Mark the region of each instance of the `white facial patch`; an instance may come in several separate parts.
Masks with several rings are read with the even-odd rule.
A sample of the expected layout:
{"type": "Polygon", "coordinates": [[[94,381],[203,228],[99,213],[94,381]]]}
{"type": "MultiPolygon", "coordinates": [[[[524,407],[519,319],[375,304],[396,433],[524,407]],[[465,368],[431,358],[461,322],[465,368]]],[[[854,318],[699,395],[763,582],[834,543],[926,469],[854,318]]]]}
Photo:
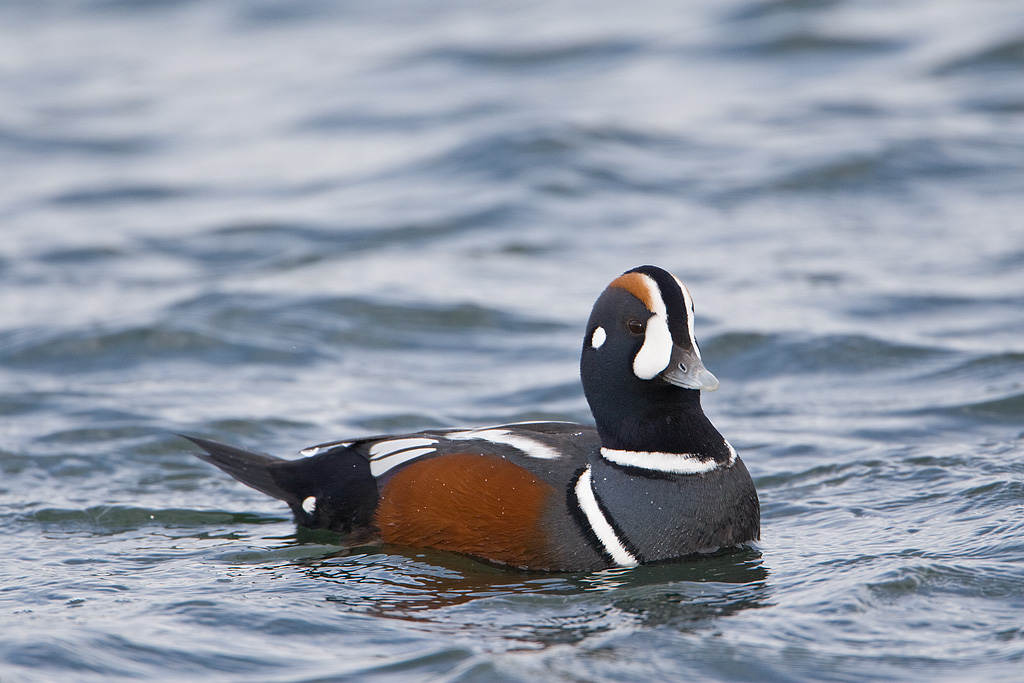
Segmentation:
{"type": "Polygon", "coordinates": [[[591,340],[591,347],[598,350],[603,344],[606,341],[607,335],[603,327],[598,326],[594,331],[591,340]]]}
{"type": "Polygon", "coordinates": [[[634,358],[633,367],[634,374],[640,379],[651,380],[668,367],[673,349],[673,342],[668,325],[667,312],[660,290],[655,280],[649,276],[641,274],[644,282],[649,288],[651,294],[649,298],[653,307],[652,315],[647,322],[643,345],[634,358]]]}
{"type": "Polygon", "coordinates": [[[317,499],[313,496],[309,496],[303,500],[301,506],[304,511],[308,514],[312,515],[316,509],[317,499]]]}

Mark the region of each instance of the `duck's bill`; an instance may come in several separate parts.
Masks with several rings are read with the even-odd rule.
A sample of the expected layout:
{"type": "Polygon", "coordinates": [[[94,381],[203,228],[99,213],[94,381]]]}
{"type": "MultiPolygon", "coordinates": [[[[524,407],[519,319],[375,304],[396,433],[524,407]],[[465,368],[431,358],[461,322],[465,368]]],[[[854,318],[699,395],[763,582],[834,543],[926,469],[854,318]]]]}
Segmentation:
{"type": "Polygon", "coordinates": [[[711,372],[706,369],[701,360],[693,349],[685,349],[678,346],[674,346],[669,366],[659,375],[663,380],[673,385],[684,388],[697,390],[714,391],[719,388],[719,381],[711,372]]]}

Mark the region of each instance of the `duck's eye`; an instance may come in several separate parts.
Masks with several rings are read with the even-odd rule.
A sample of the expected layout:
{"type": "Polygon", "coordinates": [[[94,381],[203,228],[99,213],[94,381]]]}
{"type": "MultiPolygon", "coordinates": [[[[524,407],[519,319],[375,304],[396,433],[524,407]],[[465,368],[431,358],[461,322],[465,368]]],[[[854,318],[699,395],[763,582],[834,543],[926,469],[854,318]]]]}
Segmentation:
{"type": "Polygon", "coordinates": [[[640,321],[636,319],[632,319],[628,321],[627,326],[629,330],[632,334],[639,335],[643,333],[645,328],[644,324],[640,321]]]}

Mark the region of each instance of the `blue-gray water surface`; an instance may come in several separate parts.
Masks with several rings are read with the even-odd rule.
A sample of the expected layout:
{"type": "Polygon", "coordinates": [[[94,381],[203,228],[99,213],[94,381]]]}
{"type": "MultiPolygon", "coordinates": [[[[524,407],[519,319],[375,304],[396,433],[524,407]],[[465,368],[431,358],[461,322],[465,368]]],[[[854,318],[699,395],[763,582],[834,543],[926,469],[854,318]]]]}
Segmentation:
{"type": "Polygon", "coordinates": [[[7,0],[0,7],[0,681],[354,681],[1024,681],[1024,6],[1000,0],[697,0],[692,2],[301,0],[7,0]],[[590,420],[578,379],[578,352],[592,301],[617,273],[645,262],[667,267],[691,286],[705,362],[723,384],[703,400],[707,414],[743,455],[763,501],[763,540],[754,548],[689,562],[585,574],[514,573],[447,553],[388,547],[343,549],[333,537],[295,529],[285,506],[201,463],[175,432],[196,434],[290,457],[306,445],[349,436],[532,419],[590,420]]]}

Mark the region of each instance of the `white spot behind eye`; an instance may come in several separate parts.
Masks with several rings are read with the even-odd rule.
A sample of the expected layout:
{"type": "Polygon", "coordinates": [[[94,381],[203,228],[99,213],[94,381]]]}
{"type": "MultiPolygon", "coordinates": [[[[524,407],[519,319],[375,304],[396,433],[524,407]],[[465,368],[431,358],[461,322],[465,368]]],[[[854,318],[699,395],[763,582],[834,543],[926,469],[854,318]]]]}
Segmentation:
{"type": "Polygon", "coordinates": [[[312,515],[316,508],[317,499],[313,496],[309,496],[303,500],[301,506],[304,511],[308,514],[312,515]]]}
{"type": "Polygon", "coordinates": [[[607,336],[605,331],[602,327],[598,326],[594,331],[592,336],[591,343],[592,348],[597,349],[601,347],[605,341],[607,336]]]}

